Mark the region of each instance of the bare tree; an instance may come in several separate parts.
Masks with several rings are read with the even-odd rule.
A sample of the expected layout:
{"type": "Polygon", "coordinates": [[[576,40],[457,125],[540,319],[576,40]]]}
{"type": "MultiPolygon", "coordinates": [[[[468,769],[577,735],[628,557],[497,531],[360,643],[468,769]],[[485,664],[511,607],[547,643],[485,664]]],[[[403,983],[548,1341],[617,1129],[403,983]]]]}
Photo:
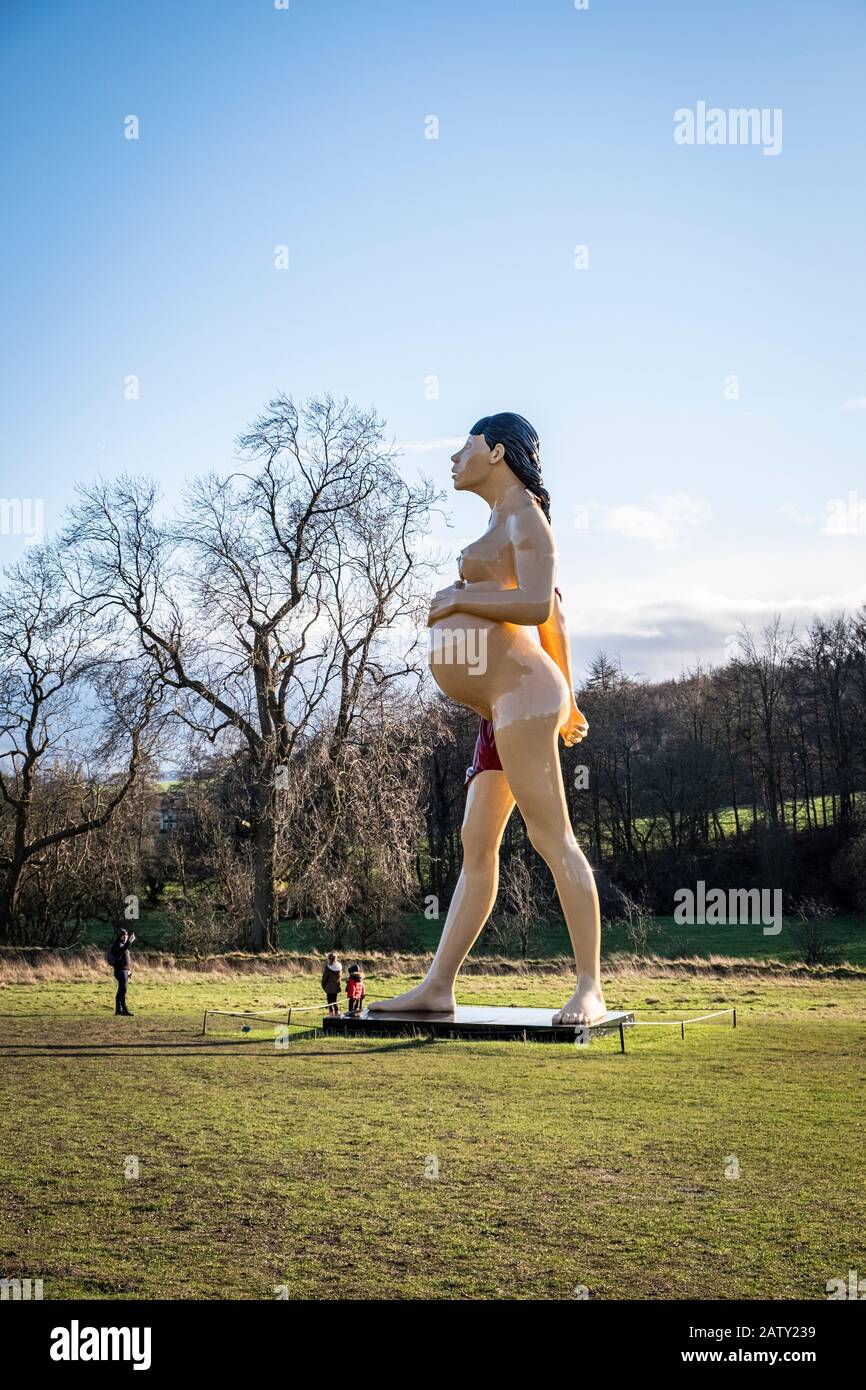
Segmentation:
{"type": "Polygon", "coordinates": [[[421,692],[393,686],[369,693],[364,713],[342,751],[337,777],[327,737],[308,750],[303,773],[280,820],[279,861],[289,886],[288,907],[297,916],[313,915],[331,926],[336,944],[345,944],[345,934],[362,949],[395,944],[401,935],[402,910],[416,896],[417,850],[424,827],[424,786],[433,742],[442,730],[439,701],[423,699],[421,692]]]}
{"type": "Polygon", "coordinates": [[[309,741],[327,732],[328,760],[338,765],[371,690],[420,675],[417,639],[426,591],[419,552],[436,496],[428,482],[410,485],[399,476],[376,414],[327,397],[299,408],[281,394],[238,440],[246,466],[226,476],[208,475],[191,484],[178,517],[161,523],[152,484],[128,479],[83,490],[65,539],[77,556],[79,591],[94,612],[119,611],[172,699],[172,713],[196,735],[214,744],[228,733],[244,750],[249,770],[247,807],[252,853],[250,948],[260,951],[276,946],[276,842],[279,798],[309,741]]]}
{"type": "Polygon", "coordinates": [[[174,944],[181,951],[206,952],[239,948],[246,944],[252,867],[252,845],[249,820],[244,813],[249,799],[247,760],[241,747],[236,751],[195,757],[195,750],[189,750],[187,772],[173,789],[180,808],[175,829],[169,836],[166,851],[169,865],[168,874],[177,888],[168,907],[175,923],[174,944]]]}
{"type": "Polygon", "coordinates": [[[750,679],[750,700],[753,719],[750,753],[760,771],[764,794],[765,806],[771,828],[785,824],[786,816],[783,791],[782,746],[785,730],[786,673],[797,643],[793,628],[784,629],[778,616],[762,630],[760,646],[751,631],[744,625],[740,639],[740,646],[750,679]]]}
{"type": "Polygon", "coordinates": [[[46,546],[30,552],[19,564],[6,570],[0,594],[0,821],[0,939],[11,939],[26,877],[46,868],[59,848],[106,826],[130,791],[148,751],[146,736],[154,733],[159,692],[138,661],[115,656],[110,619],[96,624],[69,593],[57,551],[46,546]],[[63,795],[58,795],[57,768],[63,768],[63,795]]]}
{"type": "Polygon", "coordinates": [[[546,920],[549,904],[541,889],[524,854],[515,853],[502,863],[499,901],[502,909],[495,911],[489,930],[492,939],[505,953],[517,948],[522,959],[527,959],[531,942],[540,924],[546,920]]]}

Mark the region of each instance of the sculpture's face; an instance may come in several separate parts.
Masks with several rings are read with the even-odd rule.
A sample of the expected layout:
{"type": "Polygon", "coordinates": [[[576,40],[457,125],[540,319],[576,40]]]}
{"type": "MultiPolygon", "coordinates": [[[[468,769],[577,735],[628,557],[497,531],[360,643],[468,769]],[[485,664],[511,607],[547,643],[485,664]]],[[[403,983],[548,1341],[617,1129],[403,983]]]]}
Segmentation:
{"type": "Polygon", "coordinates": [[[463,446],[452,457],[452,480],[456,490],[474,490],[485,482],[489,476],[491,467],[497,460],[495,455],[501,452],[501,446],[497,444],[492,452],[483,435],[468,435],[463,446]]]}

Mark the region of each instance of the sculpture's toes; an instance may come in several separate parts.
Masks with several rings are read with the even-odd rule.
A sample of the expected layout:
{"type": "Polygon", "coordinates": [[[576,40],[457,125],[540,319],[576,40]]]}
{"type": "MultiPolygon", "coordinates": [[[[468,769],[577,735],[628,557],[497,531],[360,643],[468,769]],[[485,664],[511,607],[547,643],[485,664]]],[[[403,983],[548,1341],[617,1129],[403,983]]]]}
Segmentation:
{"type": "Polygon", "coordinates": [[[593,1020],[585,1009],[581,1009],[564,1007],[552,1016],[552,1025],[583,1026],[590,1026],[593,1020]]]}

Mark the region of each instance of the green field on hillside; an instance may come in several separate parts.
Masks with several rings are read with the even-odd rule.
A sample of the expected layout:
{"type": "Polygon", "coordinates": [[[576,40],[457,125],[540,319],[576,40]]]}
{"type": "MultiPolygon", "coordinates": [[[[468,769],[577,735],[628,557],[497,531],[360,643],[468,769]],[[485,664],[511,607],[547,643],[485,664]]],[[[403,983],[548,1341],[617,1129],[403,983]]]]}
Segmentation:
{"type": "MultiPolygon", "coordinates": [[[[791,962],[802,958],[803,948],[797,919],[785,918],[779,935],[765,935],[760,925],[684,926],[675,924],[672,917],[654,917],[644,951],[668,959],[686,956],[726,955],[731,957],[791,962]]],[[[820,924],[833,960],[866,966],[866,920],[850,916],[834,918],[820,924]]],[[[279,935],[281,949],[294,952],[326,952],[334,943],[329,931],[316,922],[280,922],[279,935]]],[[[406,917],[399,939],[399,950],[420,952],[436,950],[444,919],[429,921],[419,914],[406,917]]],[[[531,933],[528,957],[542,960],[565,954],[569,948],[564,921],[541,922],[531,933]]],[[[140,948],[171,949],[171,924],[164,914],[143,912],[141,922],[130,924],[137,933],[140,948]]],[[[602,954],[606,957],[635,949],[624,926],[604,926],[602,934],[602,954]]],[[[500,950],[490,929],[484,929],[472,953],[478,958],[498,954],[500,950]]],[[[112,930],[104,924],[92,924],[85,933],[84,941],[108,946],[112,930]]],[[[356,938],[350,930],[341,944],[346,951],[357,949],[356,938]]]]}

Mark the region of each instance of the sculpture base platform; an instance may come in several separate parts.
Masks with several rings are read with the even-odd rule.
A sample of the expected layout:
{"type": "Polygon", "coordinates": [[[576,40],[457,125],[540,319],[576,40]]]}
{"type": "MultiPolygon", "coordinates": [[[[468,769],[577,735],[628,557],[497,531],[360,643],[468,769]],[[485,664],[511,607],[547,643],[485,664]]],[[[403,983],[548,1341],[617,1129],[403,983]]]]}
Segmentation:
{"type": "Polygon", "coordinates": [[[570,1043],[585,1041],[615,1031],[619,1032],[621,1048],[624,1052],[624,1026],[634,1022],[634,1013],[609,1011],[602,1019],[587,1027],[551,1023],[555,1011],[537,1008],[458,1006],[454,1012],[444,1013],[362,1011],[357,1014],[325,1015],[322,1020],[325,1032],[332,1035],[377,1037],[384,1036],[423,1036],[455,1039],[536,1041],[570,1043]]]}

